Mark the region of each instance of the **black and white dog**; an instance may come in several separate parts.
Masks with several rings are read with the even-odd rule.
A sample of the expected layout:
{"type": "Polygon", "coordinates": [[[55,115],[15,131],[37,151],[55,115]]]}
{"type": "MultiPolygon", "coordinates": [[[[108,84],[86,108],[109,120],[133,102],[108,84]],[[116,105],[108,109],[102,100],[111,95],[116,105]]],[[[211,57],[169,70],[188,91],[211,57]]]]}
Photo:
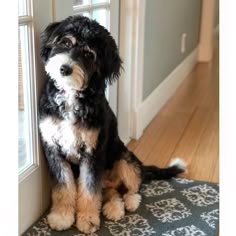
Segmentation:
{"type": "Polygon", "coordinates": [[[138,193],[142,181],[146,180],[171,178],[184,171],[183,163],[179,160],[175,161],[167,168],[161,169],[155,166],[144,166],[133,153],[129,151],[119,138],[117,128],[117,120],[110,107],[105,96],[105,90],[107,85],[118,79],[121,67],[121,61],[116,43],[107,30],[97,22],[81,16],[72,16],[62,21],[50,24],[42,34],[41,56],[47,73],[47,82],[40,99],[40,117],[39,126],[46,159],[52,176],[55,181],[55,185],[52,192],[52,207],[48,219],[50,227],[57,230],[63,230],[68,228],[75,222],[78,229],[83,232],[88,233],[96,231],[100,224],[100,212],[102,207],[103,214],[109,219],[120,220],[125,214],[125,209],[129,211],[136,211],[142,198],[138,193]]]}

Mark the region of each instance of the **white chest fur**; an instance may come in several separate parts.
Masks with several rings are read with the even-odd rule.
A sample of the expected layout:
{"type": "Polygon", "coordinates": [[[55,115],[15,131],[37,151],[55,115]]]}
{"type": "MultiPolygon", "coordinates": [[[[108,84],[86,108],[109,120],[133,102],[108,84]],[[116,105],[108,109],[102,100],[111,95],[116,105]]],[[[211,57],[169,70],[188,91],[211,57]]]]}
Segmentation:
{"type": "Polygon", "coordinates": [[[75,107],[77,103],[76,98],[76,91],[73,90],[69,90],[63,94],[58,94],[55,98],[55,100],[58,105],[62,105],[61,104],[63,101],[65,105],[64,109],[64,118],[70,120],[71,122],[75,122],[74,109],[74,105],[75,107]]]}
{"type": "Polygon", "coordinates": [[[40,121],[40,125],[39,125],[41,133],[43,140],[47,142],[49,146],[54,146],[55,144],[59,144],[62,149],[63,152],[67,154],[67,156],[75,156],[77,155],[79,146],[82,140],[81,139],[81,134],[79,124],[75,124],[69,120],[61,120],[57,118],[53,117],[46,117],[40,121]]]}

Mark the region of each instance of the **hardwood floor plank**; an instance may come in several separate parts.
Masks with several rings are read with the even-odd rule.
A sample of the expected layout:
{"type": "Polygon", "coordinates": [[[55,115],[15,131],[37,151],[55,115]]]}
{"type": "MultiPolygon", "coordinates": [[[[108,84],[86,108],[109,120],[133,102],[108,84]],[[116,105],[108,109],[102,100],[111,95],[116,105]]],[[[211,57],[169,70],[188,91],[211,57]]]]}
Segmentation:
{"type": "Polygon", "coordinates": [[[185,130],[184,134],[172,154],[172,156],[177,156],[183,158],[186,162],[188,164],[190,163],[192,158],[193,158],[195,150],[196,150],[201,140],[202,135],[212,114],[212,110],[210,113],[208,109],[202,109],[196,108],[196,110],[193,115],[192,119],[189,123],[185,130]]]}
{"type": "Polygon", "coordinates": [[[172,115],[176,112],[180,112],[188,114],[192,114],[197,106],[208,92],[207,90],[209,85],[211,82],[209,79],[209,68],[210,68],[208,64],[198,64],[186,79],[180,87],[175,94],[164,107],[161,111],[160,114],[165,115],[165,116],[172,115]]]}
{"type": "Polygon", "coordinates": [[[191,161],[191,171],[190,173],[192,178],[196,178],[201,180],[208,179],[214,182],[218,182],[220,180],[213,176],[219,161],[218,159],[219,147],[219,133],[218,135],[219,124],[218,111],[215,111],[213,115],[212,114],[212,119],[209,120],[205,130],[202,135],[200,144],[199,145],[194,154],[194,158],[191,161]]]}
{"type": "Polygon", "coordinates": [[[158,115],[152,124],[152,125],[147,128],[144,133],[139,142],[139,143],[135,149],[133,150],[136,156],[137,155],[138,156],[140,160],[144,162],[148,156],[152,151],[154,147],[160,138],[162,134],[165,130],[168,124],[168,120],[159,116],[158,115]]]}
{"type": "Polygon", "coordinates": [[[152,150],[147,157],[144,163],[148,165],[149,164],[155,163],[159,166],[163,167],[166,166],[173,157],[172,155],[173,151],[181,138],[188,123],[192,116],[181,113],[177,113],[173,116],[164,118],[168,120],[168,124],[165,129],[165,131],[161,134],[159,138],[153,147],[152,150]]]}

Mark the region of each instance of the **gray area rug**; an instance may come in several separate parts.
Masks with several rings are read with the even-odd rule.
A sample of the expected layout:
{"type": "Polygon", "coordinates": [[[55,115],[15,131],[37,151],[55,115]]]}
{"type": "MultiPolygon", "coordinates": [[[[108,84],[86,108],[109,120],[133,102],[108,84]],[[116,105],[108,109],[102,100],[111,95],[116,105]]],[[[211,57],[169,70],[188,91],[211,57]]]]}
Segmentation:
{"type": "MultiPolygon", "coordinates": [[[[167,181],[153,181],[148,184],[143,184],[140,191],[142,195],[142,203],[136,212],[132,213],[126,213],[126,216],[122,220],[115,222],[106,220],[102,216],[102,222],[100,230],[88,236],[105,236],[109,235],[118,236],[149,236],[153,235],[160,236],[214,236],[218,234],[219,220],[219,186],[218,184],[179,178],[174,178],[167,181]]],[[[29,236],[58,236],[62,235],[69,236],[81,236],[85,234],[80,232],[74,227],[65,231],[59,232],[51,230],[47,224],[47,218],[43,217],[22,235],[29,236]]]]}

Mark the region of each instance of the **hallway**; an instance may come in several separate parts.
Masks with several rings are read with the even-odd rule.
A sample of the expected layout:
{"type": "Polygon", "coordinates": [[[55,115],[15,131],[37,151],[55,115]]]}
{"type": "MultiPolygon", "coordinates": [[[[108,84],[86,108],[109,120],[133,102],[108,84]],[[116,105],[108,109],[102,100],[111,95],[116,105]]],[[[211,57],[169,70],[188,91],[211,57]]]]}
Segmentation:
{"type": "Polygon", "coordinates": [[[161,110],[145,130],[142,136],[139,140],[132,140],[128,145],[129,149],[135,153],[145,164],[155,164],[161,167],[166,166],[170,160],[176,157],[180,157],[188,164],[188,172],[182,175],[183,177],[214,182],[219,182],[219,38],[215,38],[213,59],[211,63],[198,63],[193,70],[184,81],[175,94],[161,110]]]}

